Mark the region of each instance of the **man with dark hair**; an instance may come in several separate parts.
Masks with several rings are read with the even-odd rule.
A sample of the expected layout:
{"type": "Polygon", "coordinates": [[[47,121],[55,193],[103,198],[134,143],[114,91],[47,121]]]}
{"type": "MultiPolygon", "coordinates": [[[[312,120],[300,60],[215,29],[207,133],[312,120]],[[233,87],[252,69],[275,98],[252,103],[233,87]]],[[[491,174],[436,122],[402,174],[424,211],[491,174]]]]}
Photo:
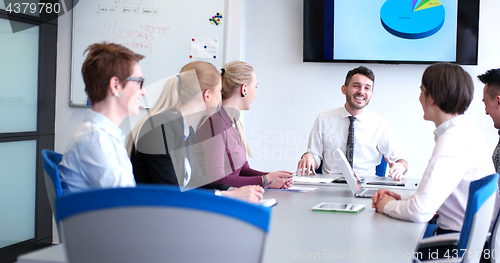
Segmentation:
{"type": "Polygon", "coordinates": [[[323,173],[341,173],[340,169],[334,157],[335,148],[341,148],[346,152],[346,156],[354,171],[358,175],[374,175],[376,166],[380,163],[383,154],[390,167],[389,173],[391,177],[399,180],[407,170],[407,163],[404,159],[404,153],[395,133],[387,120],[376,114],[364,109],[368,104],[374,93],[373,89],[375,77],[372,71],[363,65],[348,72],[344,84],[341,88],[342,93],[347,97],[344,107],[339,108],[322,113],[317,117],[310,134],[307,153],[304,154],[298,164],[297,174],[308,174],[311,170],[313,174],[323,160],[323,173]]]}
{"type": "MultiPolygon", "coordinates": [[[[483,74],[478,76],[479,80],[485,85],[483,91],[483,101],[485,105],[485,110],[486,114],[492,118],[494,125],[495,129],[500,129],[500,76],[500,69],[492,69],[483,74]]],[[[495,149],[492,157],[496,172],[500,174],[500,140],[495,149]]],[[[499,185],[500,187],[500,180],[499,185]]],[[[499,131],[500,136],[500,130],[499,131]]]]}

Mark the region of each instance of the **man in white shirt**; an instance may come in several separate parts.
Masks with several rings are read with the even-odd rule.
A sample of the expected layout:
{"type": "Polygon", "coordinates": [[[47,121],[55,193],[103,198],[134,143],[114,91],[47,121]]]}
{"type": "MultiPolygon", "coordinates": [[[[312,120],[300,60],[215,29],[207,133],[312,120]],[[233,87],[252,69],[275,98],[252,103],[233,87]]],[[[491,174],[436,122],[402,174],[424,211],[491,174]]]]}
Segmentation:
{"type": "MultiPolygon", "coordinates": [[[[500,69],[492,69],[483,74],[478,76],[479,80],[485,85],[483,91],[483,101],[485,105],[485,110],[486,114],[492,118],[494,125],[495,129],[500,129],[500,73],[500,69]]],[[[496,172],[500,174],[500,140],[493,153],[492,157],[496,172]]],[[[498,184],[500,188],[500,179],[498,184]]],[[[500,130],[498,132],[500,136],[500,130]]]]}
{"type": "Polygon", "coordinates": [[[298,164],[297,174],[303,175],[312,172],[313,174],[323,160],[323,173],[341,173],[333,153],[336,148],[342,148],[346,153],[347,158],[351,163],[356,174],[362,176],[375,174],[375,168],[381,161],[382,155],[384,155],[390,167],[389,172],[390,176],[399,180],[407,170],[407,163],[404,159],[404,153],[394,131],[387,120],[380,116],[365,109],[373,95],[373,89],[375,76],[372,71],[363,65],[348,72],[344,84],[341,89],[342,93],[347,97],[344,107],[339,108],[322,113],[318,116],[313,126],[309,139],[308,150],[302,157],[298,164]]]}

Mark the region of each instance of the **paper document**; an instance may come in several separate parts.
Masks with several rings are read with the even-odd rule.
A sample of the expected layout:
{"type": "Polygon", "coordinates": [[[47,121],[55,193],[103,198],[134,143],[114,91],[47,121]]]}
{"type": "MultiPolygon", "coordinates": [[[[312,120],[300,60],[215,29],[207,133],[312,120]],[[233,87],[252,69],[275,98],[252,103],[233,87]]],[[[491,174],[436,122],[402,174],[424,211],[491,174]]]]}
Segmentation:
{"type": "Polygon", "coordinates": [[[262,205],[266,207],[271,207],[277,204],[276,199],[272,198],[274,199],[262,199],[258,204],[262,205]]]}
{"type": "Polygon", "coordinates": [[[295,183],[311,184],[324,183],[332,183],[333,179],[331,178],[324,178],[306,177],[294,177],[293,179],[295,183]]]}
{"type": "Polygon", "coordinates": [[[191,57],[194,59],[217,59],[218,47],[218,39],[216,38],[193,38],[191,42],[191,57]]]}
{"type": "Polygon", "coordinates": [[[317,189],[317,187],[307,187],[293,186],[287,189],[268,189],[266,190],[281,191],[299,192],[302,193],[309,192],[313,191],[317,189]]]}

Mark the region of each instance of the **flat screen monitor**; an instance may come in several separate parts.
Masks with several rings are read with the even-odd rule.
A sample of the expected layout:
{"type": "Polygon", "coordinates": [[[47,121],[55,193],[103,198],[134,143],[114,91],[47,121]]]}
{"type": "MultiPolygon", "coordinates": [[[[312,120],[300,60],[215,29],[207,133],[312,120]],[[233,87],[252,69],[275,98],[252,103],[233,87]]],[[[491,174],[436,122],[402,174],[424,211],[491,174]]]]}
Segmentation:
{"type": "Polygon", "coordinates": [[[426,64],[438,62],[450,62],[465,65],[477,65],[479,10],[479,0],[304,0],[303,62],[351,62],[396,64],[403,63],[426,64]]]}

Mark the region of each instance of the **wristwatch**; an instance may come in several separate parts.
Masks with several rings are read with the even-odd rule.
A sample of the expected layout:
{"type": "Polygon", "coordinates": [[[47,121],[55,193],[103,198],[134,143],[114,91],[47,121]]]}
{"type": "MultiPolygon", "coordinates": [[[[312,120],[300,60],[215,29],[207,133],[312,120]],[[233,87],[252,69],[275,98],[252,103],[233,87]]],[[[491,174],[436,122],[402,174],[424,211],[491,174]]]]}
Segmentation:
{"type": "Polygon", "coordinates": [[[215,191],[215,195],[218,196],[222,196],[222,192],[220,190],[216,189],[215,191]]]}

